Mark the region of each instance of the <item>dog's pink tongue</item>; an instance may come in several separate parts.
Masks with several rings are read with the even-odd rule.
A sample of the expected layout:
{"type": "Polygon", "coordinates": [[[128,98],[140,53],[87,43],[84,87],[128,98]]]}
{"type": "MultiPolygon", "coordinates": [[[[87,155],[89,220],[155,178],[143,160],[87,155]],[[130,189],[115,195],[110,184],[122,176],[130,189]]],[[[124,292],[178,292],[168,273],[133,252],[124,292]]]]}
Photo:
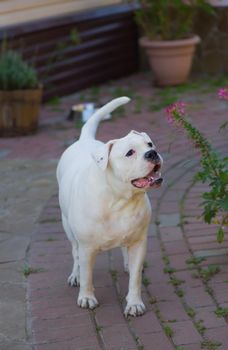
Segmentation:
{"type": "Polygon", "coordinates": [[[134,183],[137,187],[142,188],[146,187],[148,184],[148,179],[146,178],[141,178],[136,180],[135,179],[134,183]]]}

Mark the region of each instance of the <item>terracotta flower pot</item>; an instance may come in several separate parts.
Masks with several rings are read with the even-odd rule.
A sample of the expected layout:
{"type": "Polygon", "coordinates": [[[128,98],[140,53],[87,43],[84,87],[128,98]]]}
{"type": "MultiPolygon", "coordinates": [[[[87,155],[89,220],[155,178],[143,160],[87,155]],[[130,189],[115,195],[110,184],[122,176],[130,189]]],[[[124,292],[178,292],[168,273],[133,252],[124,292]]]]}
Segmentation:
{"type": "Polygon", "coordinates": [[[42,88],[31,90],[25,90],[3,91],[0,90],[0,136],[4,136],[6,137],[10,136],[25,135],[33,133],[37,130],[40,105],[42,96],[42,88]]]}
{"type": "Polygon", "coordinates": [[[145,50],[147,54],[151,68],[154,73],[157,85],[160,86],[178,85],[183,83],[187,80],[192,64],[193,55],[195,51],[196,44],[200,43],[200,39],[198,36],[194,36],[186,39],[179,40],[167,41],[152,41],[144,37],[140,38],[139,43],[145,50]]]}

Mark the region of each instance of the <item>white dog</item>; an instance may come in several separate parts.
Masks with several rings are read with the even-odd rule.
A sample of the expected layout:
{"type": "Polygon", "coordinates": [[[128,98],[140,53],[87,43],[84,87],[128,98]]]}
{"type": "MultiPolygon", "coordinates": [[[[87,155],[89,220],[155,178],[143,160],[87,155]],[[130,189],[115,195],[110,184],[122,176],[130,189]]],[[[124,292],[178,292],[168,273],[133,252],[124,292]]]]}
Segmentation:
{"type": "Polygon", "coordinates": [[[151,216],[151,207],[146,192],[149,188],[161,186],[162,181],[160,170],[162,163],[162,158],[156,151],[152,141],[146,133],[132,131],[123,138],[112,140],[105,144],[94,139],[100,121],[109,113],[119,106],[129,102],[130,98],[122,97],[114,100],[104,106],[95,113],[82,128],[80,139],[72,145],[63,153],[57,168],[57,177],[59,185],[59,200],[62,213],[62,221],[65,232],[72,245],[72,252],[74,261],[72,274],[68,277],[68,282],[71,286],[80,284],[80,290],[77,303],[81,307],[94,309],[98,304],[94,291],[92,280],[92,271],[96,256],[99,252],[117,247],[122,247],[125,271],[129,269],[129,290],[126,298],[127,304],[125,311],[125,316],[130,315],[135,316],[144,314],[145,307],[141,298],[141,277],[146,248],[147,232],[151,216]]]}

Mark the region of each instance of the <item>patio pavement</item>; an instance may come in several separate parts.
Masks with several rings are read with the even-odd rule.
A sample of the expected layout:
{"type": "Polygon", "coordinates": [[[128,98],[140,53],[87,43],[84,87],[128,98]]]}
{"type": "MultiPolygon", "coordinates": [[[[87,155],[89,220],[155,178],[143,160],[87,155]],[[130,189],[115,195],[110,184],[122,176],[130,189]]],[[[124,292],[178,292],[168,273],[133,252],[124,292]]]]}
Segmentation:
{"type": "MultiPolygon", "coordinates": [[[[99,89],[93,88],[82,94],[73,95],[42,107],[39,132],[32,136],[0,140],[0,174],[1,178],[0,205],[0,350],[182,350],[215,349],[224,350],[228,348],[228,334],[227,319],[214,312],[219,308],[228,308],[228,238],[221,244],[216,243],[215,235],[216,227],[207,225],[200,220],[200,196],[207,186],[193,183],[193,177],[199,166],[199,156],[183,133],[170,126],[165,119],[160,100],[170,100],[170,95],[152,87],[149,77],[145,74],[138,74],[105,85],[99,89]],[[57,161],[64,149],[79,135],[80,129],[66,119],[70,106],[85,99],[98,99],[101,104],[123,93],[133,95],[133,102],[127,106],[123,117],[116,114],[112,121],[102,123],[97,136],[103,141],[124,136],[132,129],[149,133],[165,160],[163,173],[165,182],[161,189],[150,191],[153,213],[153,219],[149,231],[148,246],[143,278],[143,299],[147,307],[147,312],[143,317],[124,319],[123,314],[128,277],[124,272],[119,248],[101,255],[97,259],[94,275],[94,284],[100,305],[96,310],[90,311],[78,308],[76,304],[78,289],[69,287],[66,282],[72,266],[71,250],[61,225],[55,176],[57,161]]],[[[227,105],[218,100],[215,87],[211,88],[205,83],[191,88],[175,91],[175,96],[191,104],[191,120],[209,139],[220,152],[224,153],[227,148],[225,132],[218,132],[219,127],[227,118],[227,105]]]]}

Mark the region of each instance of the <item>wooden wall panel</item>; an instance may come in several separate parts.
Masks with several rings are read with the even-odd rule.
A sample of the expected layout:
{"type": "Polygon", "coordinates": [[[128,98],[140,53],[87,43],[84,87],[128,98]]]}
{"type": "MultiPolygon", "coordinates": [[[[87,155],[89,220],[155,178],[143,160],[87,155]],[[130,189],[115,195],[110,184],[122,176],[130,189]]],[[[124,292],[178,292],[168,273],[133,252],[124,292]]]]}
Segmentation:
{"type": "Polygon", "coordinates": [[[12,25],[26,23],[32,20],[36,20],[40,19],[49,18],[58,15],[62,15],[78,11],[86,10],[103,6],[107,6],[113,4],[117,4],[123,2],[120,0],[55,0],[0,0],[0,28],[8,25],[12,25]]]}
{"type": "Polygon", "coordinates": [[[4,33],[7,34],[9,46],[19,51],[25,59],[36,67],[45,89],[44,94],[45,100],[57,95],[69,94],[92,85],[130,74],[138,69],[137,39],[137,29],[133,19],[133,15],[132,8],[127,5],[117,5],[71,15],[58,17],[53,20],[43,21],[38,21],[21,26],[12,26],[0,31],[0,37],[4,38],[4,33]],[[75,36],[76,32],[80,40],[80,43],[75,42],[75,36]]]}

